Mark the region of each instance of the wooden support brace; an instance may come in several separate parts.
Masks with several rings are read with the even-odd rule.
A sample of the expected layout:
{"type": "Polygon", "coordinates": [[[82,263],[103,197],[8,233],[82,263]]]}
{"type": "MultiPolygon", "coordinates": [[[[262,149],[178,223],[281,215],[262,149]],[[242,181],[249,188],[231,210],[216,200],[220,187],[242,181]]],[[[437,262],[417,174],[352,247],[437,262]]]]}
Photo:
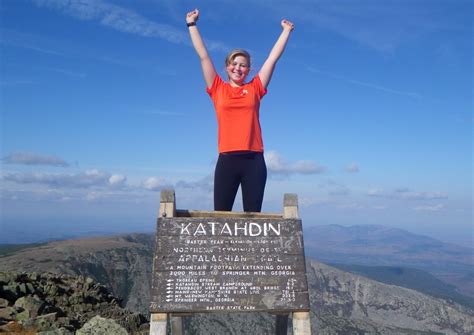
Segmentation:
{"type": "MultiPolygon", "coordinates": [[[[293,335],[310,335],[311,333],[310,312],[292,312],[293,320],[293,335]]],[[[284,218],[299,218],[298,199],[296,194],[284,194],[284,212],[283,214],[284,218]]]]}
{"type": "Polygon", "coordinates": [[[308,312],[293,312],[293,335],[311,335],[310,313],[308,312]]]}
{"type": "MultiPolygon", "coordinates": [[[[296,194],[284,194],[283,205],[283,218],[288,219],[292,219],[299,218],[298,205],[298,200],[296,194]]],[[[276,335],[286,335],[288,326],[288,314],[284,315],[277,315],[276,320],[276,326],[275,331],[276,335]]]]}
{"type": "Polygon", "coordinates": [[[290,219],[299,218],[297,194],[284,194],[283,209],[283,217],[286,218],[290,219]]]}
{"type": "Polygon", "coordinates": [[[160,205],[159,210],[158,217],[175,217],[176,215],[176,207],[175,194],[174,190],[162,190],[161,192],[160,201],[160,205]]]}
{"type": "MultiPolygon", "coordinates": [[[[182,335],[183,333],[182,318],[178,316],[171,316],[166,313],[152,313],[150,320],[150,335],[167,335],[167,322],[170,317],[171,330],[172,335],[182,335]]],[[[162,190],[160,196],[160,203],[158,217],[176,217],[176,203],[175,194],[174,190],[162,190]]]]}
{"type": "Polygon", "coordinates": [[[150,330],[149,334],[152,335],[166,335],[167,333],[167,326],[168,314],[166,313],[153,313],[151,314],[150,323],[150,330]]]}

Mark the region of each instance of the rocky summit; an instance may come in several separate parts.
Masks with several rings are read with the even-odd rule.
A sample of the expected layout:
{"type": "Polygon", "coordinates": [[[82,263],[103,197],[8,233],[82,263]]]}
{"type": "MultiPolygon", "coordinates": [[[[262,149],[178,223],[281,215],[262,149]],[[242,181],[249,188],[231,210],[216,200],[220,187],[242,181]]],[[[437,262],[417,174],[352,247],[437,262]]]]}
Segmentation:
{"type": "MultiPolygon", "coordinates": [[[[140,332],[146,325],[142,315],[149,316],[148,312],[154,243],[154,235],[135,234],[131,235],[59,241],[15,251],[0,257],[0,268],[4,271],[26,271],[30,274],[20,273],[4,274],[0,278],[0,305],[2,326],[30,327],[38,330],[53,319],[58,329],[70,332],[82,330],[82,334],[91,334],[92,329],[101,329],[102,334],[108,333],[103,327],[112,327],[109,334],[120,334],[120,328],[129,333],[140,332]],[[120,308],[119,301],[112,296],[120,297],[130,312],[120,308]],[[23,297],[28,297],[28,307],[23,297]]],[[[320,335],[351,334],[454,334],[469,335],[474,333],[474,310],[446,299],[437,298],[411,289],[386,284],[357,275],[342,271],[310,259],[307,264],[308,283],[310,296],[312,333],[320,335]]],[[[212,314],[199,314],[184,318],[184,335],[256,334],[275,334],[275,316],[265,313],[216,313],[212,314]]],[[[291,335],[291,318],[288,330],[291,335]]]]}
{"type": "Polygon", "coordinates": [[[108,289],[90,278],[60,274],[44,273],[0,272],[0,332],[26,334],[118,334],[139,333],[148,329],[146,318],[139,314],[130,312],[120,307],[119,300],[109,293],[108,289]]]}

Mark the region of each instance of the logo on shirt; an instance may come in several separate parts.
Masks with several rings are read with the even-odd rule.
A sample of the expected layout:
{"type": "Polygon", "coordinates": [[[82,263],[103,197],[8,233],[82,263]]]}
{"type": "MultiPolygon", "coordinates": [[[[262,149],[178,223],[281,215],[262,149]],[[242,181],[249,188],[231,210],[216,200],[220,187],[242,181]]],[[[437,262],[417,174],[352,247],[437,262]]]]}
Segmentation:
{"type": "Polygon", "coordinates": [[[247,89],[244,89],[243,91],[242,89],[241,96],[247,95],[248,94],[248,90],[247,89]]]}

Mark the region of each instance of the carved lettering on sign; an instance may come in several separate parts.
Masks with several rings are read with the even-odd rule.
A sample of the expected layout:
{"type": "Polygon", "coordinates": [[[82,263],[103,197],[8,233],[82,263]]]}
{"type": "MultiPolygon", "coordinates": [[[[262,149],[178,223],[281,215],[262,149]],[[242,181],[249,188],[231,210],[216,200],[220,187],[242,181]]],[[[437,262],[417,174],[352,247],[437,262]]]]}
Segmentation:
{"type": "Polygon", "coordinates": [[[261,224],[254,222],[236,222],[232,225],[226,222],[222,224],[218,222],[208,222],[204,223],[200,222],[197,225],[192,223],[181,223],[181,235],[196,236],[253,236],[251,237],[260,236],[280,236],[280,226],[279,222],[276,226],[274,224],[265,222],[261,224]]]}

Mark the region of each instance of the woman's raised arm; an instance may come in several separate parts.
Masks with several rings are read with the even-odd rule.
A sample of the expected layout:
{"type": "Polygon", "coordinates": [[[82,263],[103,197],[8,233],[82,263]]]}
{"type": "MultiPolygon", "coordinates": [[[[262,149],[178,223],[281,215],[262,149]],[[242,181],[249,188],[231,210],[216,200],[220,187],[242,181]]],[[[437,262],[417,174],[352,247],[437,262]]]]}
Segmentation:
{"type": "Polygon", "coordinates": [[[282,31],[278,39],[272,49],[268,57],[259,72],[259,76],[263,86],[265,88],[267,87],[270,81],[276,64],[285,49],[287,43],[291,33],[294,28],[294,24],[284,19],[281,21],[282,31]]]}
{"type": "Polygon", "coordinates": [[[199,17],[199,11],[200,10],[196,9],[186,14],[186,21],[189,28],[189,31],[192,43],[200,59],[203,74],[207,87],[211,87],[217,73],[210,57],[197,27],[196,23],[199,17]]]}

